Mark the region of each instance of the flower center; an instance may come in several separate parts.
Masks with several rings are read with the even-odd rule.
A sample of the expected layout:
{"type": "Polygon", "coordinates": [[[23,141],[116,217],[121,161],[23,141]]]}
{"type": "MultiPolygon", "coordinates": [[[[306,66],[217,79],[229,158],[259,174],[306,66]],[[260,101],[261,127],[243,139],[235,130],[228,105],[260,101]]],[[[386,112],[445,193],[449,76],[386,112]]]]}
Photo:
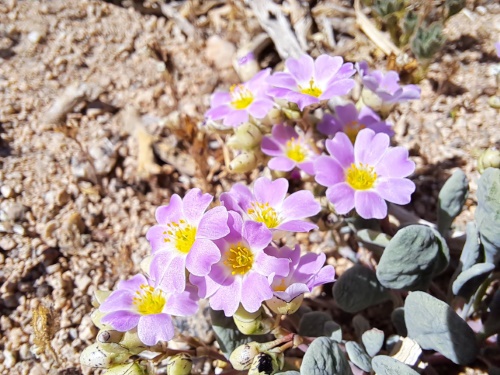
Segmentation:
{"type": "Polygon", "coordinates": [[[187,254],[191,249],[195,241],[196,237],[197,228],[187,224],[185,220],[181,219],[179,223],[175,222],[169,223],[167,224],[168,230],[163,232],[164,238],[164,242],[173,242],[176,249],[181,252],[187,254]]]}
{"type": "Polygon", "coordinates": [[[312,77],[309,82],[309,87],[302,88],[299,84],[299,91],[304,94],[312,96],[318,98],[322,95],[323,91],[316,85],[314,80],[312,77]]]}
{"type": "Polygon", "coordinates": [[[263,223],[269,228],[273,228],[277,227],[280,223],[276,210],[267,203],[252,202],[251,207],[246,212],[251,216],[252,220],[258,222],[263,223]]]}
{"type": "Polygon", "coordinates": [[[254,100],[252,92],[247,89],[242,85],[233,85],[230,89],[230,93],[232,101],[230,103],[232,107],[238,110],[246,109],[254,100]]]}
{"type": "Polygon", "coordinates": [[[375,184],[378,175],[374,172],[374,168],[371,166],[365,165],[360,162],[357,166],[353,163],[346,171],[346,181],[350,186],[356,190],[367,190],[372,188],[375,184]]]}
{"type": "Polygon", "coordinates": [[[299,140],[294,139],[296,138],[291,138],[291,139],[287,141],[285,148],[285,153],[287,157],[294,161],[298,163],[302,162],[306,159],[307,155],[307,150],[300,144],[299,140]]]}
{"type": "Polygon", "coordinates": [[[239,274],[244,275],[252,268],[254,259],[253,253],[246,247],[239,243],[230,247],[230,248],[226,258],[223,262],[230,270],[232,275],[239,274]]]}
{"type": "Polygon", "coordinates": [[[164,294],[160,289],[156,289],[149,285],[143,284],[139,286],[141,289],[136,291],[136,295],[133,299],[133,304],[137,307],[137,312],[143,315],[149,315],[158,314],[162,312],[164,307],[166,303],[166,298],[164,294]]]}
{"type": "Polygon", "coordinates": [[[353,144],[354,144],[356,138],[359,131],[367,127],[357,121],[352,121],[345,125],[343,130],[346,135],[347,135],[353,144]]]}

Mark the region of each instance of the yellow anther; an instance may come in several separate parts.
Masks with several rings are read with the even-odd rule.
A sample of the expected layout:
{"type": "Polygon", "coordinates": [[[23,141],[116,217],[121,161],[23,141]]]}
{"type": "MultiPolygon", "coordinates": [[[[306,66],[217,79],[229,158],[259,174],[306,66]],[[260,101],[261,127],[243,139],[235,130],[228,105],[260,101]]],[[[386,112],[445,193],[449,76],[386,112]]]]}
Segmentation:
{"type": "Polygon", "coordinates": [[[358,190],[367,190],[373,188],[377,179],[377,175],[372,166],[365,165],[361,163],[357,165],[353,164],[345,171],[346,181],[353,189],[358,190]]]}

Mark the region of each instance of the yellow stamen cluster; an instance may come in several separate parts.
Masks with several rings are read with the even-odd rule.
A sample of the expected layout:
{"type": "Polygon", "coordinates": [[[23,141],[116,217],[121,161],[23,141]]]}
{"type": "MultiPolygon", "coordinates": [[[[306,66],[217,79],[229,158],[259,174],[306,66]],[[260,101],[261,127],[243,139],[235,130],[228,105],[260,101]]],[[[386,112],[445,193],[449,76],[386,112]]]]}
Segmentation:
{"type": "Polygon", "coordinates": [[[349,138],[354,145],[356,138],[358,134],[362,129],[366,128],[366,126],[356,121],[351,121],[350,123],[346,124],[343,130],[344,132],[349,138]]]}
{"type": "Polygon", "coordinates": [[[299,163],[303,162],[307,157],[307,149],[303,146],[299,140],[292,137],[291,139],[287,141],[285,148],[285,153],[287,157],[296,162],[299,163]]]}
{"type": "Polygon", "coordinates": [[[226,258],[223,262],[224,265],[230,269],[232,275],[240,274],[241,275],[245,275],[252,268],[254,259],[253,254],[248,248],[244,246],[240,243],[238,243],[230,248],[226,258]]]}
{"type": "Polygon", "coordinates": [[[173,242],[177,250],[183,253],[188,253],[191,249],[195,241],[196,237],[197,228],[190,225],[184,219],[180,219],[179,223],[174,222],[167,224],[168,230],[163,232],[164,238],[164,242],[173,242]]]}
{"type": "Polygon", "coordinates": [[[232,107],[238,110],[246,109],[254,100],[252,92],[244,87],[245,86],[241,85],[233,85],[230,89],[230,93],[232,101],[230,103],[232,107]]]}
{"type": "Polygon", "coordinates": [[[377,175],[372,166],[365,165],[361,163],[357,165],[353,164],[345,171],[346,181],[353,189],[358,190],[367,190],[373,188],[377,179],[377,175]]]}
{"type": "Polygon", "coordinates": [[[302,88],[299,84],[299,91],[304,94],[312,96],[318,98],[322,95],[323,91],[318,87],[317,87],[313,78],[311,78],[309,82],[309,87],[302,88]]]}
{"type": "Polygon", "coordinates": [[[280,220],[276,211],[276,210],[267,203],[252,202],[251,207],[246,212],[251,216],[252,220],[258,222],[263,223],[269,228],[275,228],[280,224],[280,220]]]}
{"type": "Polygon", "coordinates": [[[133,303],[136,307],[138,313],[142,315],[149,315],[158,314],[162,312],[164,307],[166,303],[166,296],[160,289],[156,289],[149,285],[142,284],[139,290],[136,291],[136,295],[133,299],[133,303]]]}

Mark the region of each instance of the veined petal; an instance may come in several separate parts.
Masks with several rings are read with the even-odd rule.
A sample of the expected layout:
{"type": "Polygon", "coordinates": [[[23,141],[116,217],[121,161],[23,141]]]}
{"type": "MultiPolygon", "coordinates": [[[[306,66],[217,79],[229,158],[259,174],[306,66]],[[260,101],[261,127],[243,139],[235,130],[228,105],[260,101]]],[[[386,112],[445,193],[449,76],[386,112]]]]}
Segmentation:
{"type": "Polygon", "coordinates": [[[344,170],[337,160],[329,156],[322,155],[317,158],[314,163],[315,173],[316,171],[315,179],[318,183],[324,186],[330,186],[345,181],[344,170]]]}
{"type": "Polygon", "coordinates": [[[342,132],[338,132],[333,139],[325,141],[325,145],[327,150],[338,162],[343,169],[348,168],[354,161],[354,149],[352,144],[349,138],[346,134],[342,132]]]}
{"type": "Polygon", "coordinates": [[[283,203],[282,210],[282,214],[286,221],[287,220],[299,219],[313,216],[319,213],[321,207],[319,203],[315,201],[313,194],[309,191],[305,190],[301,190],[292,194],[285,199],[283,203]]]}
{"type": "Polygon", "coordinates": [[[229,233],[229,228],[227,223],[228,219],[228,213],[226,207],[220,206],[209,210],[204,214],[199,223],[197,230],[197,238],[205,238],[213,240],[218,239],[223,237],[229,233]]]}
{"type": "Polygon", "coordinates": [[[178,256],[170,254],[170,252],[161,251],[156,253],[153,257],[150,268],[151,278],[155,281],[158,286],[167,291],[181,293],[185,288],[185,256],[178,256]]]}
{"type": "Polygon", "coordinates": [[[370,129],[363,129],[358,134],[354,148],[355,162],[375,167],[389,147],[390,140],[388,134],[376,133],[370,129]]]}
{"type": "Polygon", "coordinates": [[[137,274],[127,280],[123,280],[119,282],[117,286],[119,290],[120,289],[123,289],[128,290],[132,292],[134,292],[140,288],[140,285],[144,284],[147,285],[148,281],[145,276],[141,274],[137,274]]]}
{"type": "Polygon", "coordinates": [[[296,59],[292,58],[288,58],[285,63],[287,70],[295,77],[299,84],[302,83],[309,83],[310,78],[313,78],[314,70],[314,61],[311,56],[305,54],[300,57],[296,59]]]}
{"type": "Polygon", "coordinates": [[[334,185],[328,188],[326,192],[326,196],[328,199],[334,206],[336,212],[342,215],[346,214],[355,207],[355,191],[347,183],[343,182],[334,185]]]}
{"type": "Polygon", "coordinates": [[[375,191],[385,200],[394,203],[402,205],[410,203],[412,194],[415,190],[415,184],[411,180],[403,178],[380,178],[377,182],[375,187],[375,191]]]}
{"type": "Polygon", "coordinates": [[[160,341],[168,341],[172,339],[175,333],[173,324],[171,318],[168,314],[156,314],[152,315],[145,315],[140,318],[138,325],[138,335],[140,340],[145,344],[149,346],[155,345],[160,341]]]}
{"type": "Polygon", "coordinates": [[[134,312],[126,311],[120,310],[122,311],[116,311],[106,314],[101,320],[102,324],[107,324],[111,326],[116,330],[121,332],[125,332],[130,330],[136,327],[139,321],[140,316],[134,312]]]}
{"type": "Polygon", "coordinates": [[[258,202],[263,203],[269,203],[270,207],[275,207],[281,205],[286,194],[289,186],[288,181],[284,178],[279,178],[273,181],[265,177],[260,177],[255,181],[254,186],[254,194],[258,202]]]}
{"type": "Polygon", "coordinates": [[[168,205],[158,207],[155,214],[157,222],[160,224],[167,224],[171,222],[178,222],[182,217],[182,200],[179,195],[173,194],[168,205]]]}
{"type": "Polygon", "coordinates": [[[261,306],[264,301],[268,299],[272,298],[273,294],[272,290],[268,282],[266,277],[259,274],[255,272],[249,272],[247,276],[243,280],[243,289],[246,292],[241,294],[241,302],[245,310],[249,312],[256,312],[261,306]]]}
{"type": "Polygon", "coordinates": [[[105,313],[123,310],[131,310],[133,306],[133,300],[135,291],[139,290],[139,286],[134,290],[116,290],[112,292],[110,296],[99,306],[99,310],[105,313]]]}
{"type": "Polygon", "coordinates": [[[355,191],[355,205],[356,211],[359,215],[365,219],[373,219],[371,218],[380,219],[387,217],[387,204],[377,192],[373,191],[355,191]]]}
{"type": "Polygon", "coordinates": [[[184,197],[183,202],[183,208],[184,214],[189,223],[195,226],[197,226],[205,211],[213,200],[213,196],[207,193],[203,194],[199,188],[193,188],[188,191],[184,197]]]}
{"type": "Polygon", "coordinates": [[[188,271],[197,276],[203,276],[207,275],[210,271],[213,264],[217,263],[221,257],[221,253],[219,249],[211,240],[205,239],[197,239],[194,243],[191,249],[186,258],[186,267],[188,271]]]}

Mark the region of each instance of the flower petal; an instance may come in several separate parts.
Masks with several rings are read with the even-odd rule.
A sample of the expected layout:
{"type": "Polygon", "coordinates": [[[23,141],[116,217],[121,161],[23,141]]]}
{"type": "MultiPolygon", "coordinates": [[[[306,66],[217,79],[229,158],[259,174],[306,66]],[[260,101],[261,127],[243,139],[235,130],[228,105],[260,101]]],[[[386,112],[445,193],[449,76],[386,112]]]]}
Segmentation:
{"type": "Polygon", "coordinates": [[[242,237],[248,242],[248,244],[254,253],[259,251],[263,249],[268,246],[272,239],[272,234],[268,228],[264,224],[251,221],[247,221],[243,223],[242,237]]]}
{"type": "Polygon", "coordinates": [[[340,165],[344,169],[348,168],[354,161],[354,148],[349,138],[346,134],[342,132],[338,132],[333,139],[325,141],[326,148],[331,155],[337,160],[340,165]]]}
{"type": "Polygon", "coordinates": [[[289,90],[296,90],[297,88],[297,83],[295,79],[290,73],[286,72],[279,72],[275,73],[267,79],[267,82],[272,85],[281,88],[287,89],[287,91],[283,91],[283,92],[287,92],[289,90]]]}
{"type": "Polygon", "coordinates": [[[314,61],[315,77],[319,82],[326,82],[330,80],[338,71],[341,67],[343,63],[342,57],[338,56],[333,57],[328,55],[322,54],[314,61]]]}
{"type": "Polygon", "coordinates": [[[314,168],[316,173],[315,180],[320,184],[324,186],[330,186],[345,181],[344,170],[337,160],[329,156],[319,156],[314,163],[314,168]]]}
{"type": "Polygon", "coordinates": [[[227,114],[223,121],[223,124],[227,126],[236,127],[248,121],[249,118],[248,113],[246,110],[233,110],[233,111],[227,114]]]}
{"type": "Polygon", "coordinates": [[[205,113],[205,117],[212,120],[218,120],[222,119],[234,110],[228,105],[226,104],[220,106],[214,107],[210,109],[205,113]]]}
{"type": "Polygon", "coordinates": [[[150,267],[151,278],[155,281],[158,286],[167,291],[181,293],[185,288],[185,256],[176,256],[176,254],[171,254],[171,252],[162,251],[156,253],[153,257],[150,267]]]}
{"type": "Polygon", "coordinates": [[[222,193],[219,199],[222,203],[228,210],[232,210],[238,212],[244,212],[249,208],[252,201],[253,197],[252,193],[248,187],[240,183],[236,183],[238,184],[233,185],[228,193],[222,193]]]}
{"type": "Polygon", "coordinates": [[[334,82],[330,85],[322,94],[319,98],[319,100],[327,100],[335,96],[345,95],[349,93],[354,87],[355,83],[353,79],[345,79],[334,82]]]}
{"type": "Polygon", "coordinates": [[[263,99],[260,100],[255,100],[248,108],[248,113],[252,116],[257,119],[261,119],[264,118],[273,107],[275,103],[271,100],[263,99]]]}
{"type": "Polygon", "coordinates": [[[213,196],[207,193],[203,194],[199,188],[193,188],[188,191],[184,197],[183,202],[183,211],[186,218],[191,225],[197,226],[205,211],[213,200],[213,196]]]}
{"type": "Polygon", "coordinates": [[[317,126],[317,130],[323,134],[328,135],[335,135],[337,132],[342,131],[343,128],[341,124],[335,117],[330,114],[326,113],[323,117],[321,121],[319,122],[317,126]]]}
{"type": "Polygon", "coordinates": [[[285,63],[287,69],[296,79],[299,84],[304,83],[308,84],[310,80],[313,76],[314,70],[314,61],[311,56],[305,54],[300,57],[296,59],[292,58],[288,58],[285,63]]]}
{"type": "Polygon", "coordinates": [[[263,137],[261,144],[261,149],[264,154],[271,156],[279,156],[283,155],[284,151],[283,152],[282,147],[276,140],[269,136],[265,136],[267,137],[263,137]]]}
{"type": "Polygon", "coordinates": [[[207,239],[197,239],[194,243],[186,258],[186,267],[188,271],[197,276],[203,276],[207,275],[210,271],[213,264],[217,263],[221,257],[221,253],[218,247],[211,241],[207,239]]]}
{"type": "Polygon", "coordinates": [[[396,178],[403,178],[409,175],[414,172],[415,168],[415,163],[409,159],[408,152],[407,148],[401,147],[394,147],[387,150],[375,167],[376,174],[383,177],[396,178]]]}
{"type": "Polygon", "coordinates": [[[371,218],[380,219],[387,217],[387,204],[377,192],[373,191],[355,191],[355,205],[356,211],[362,218],[367,219],[373,219],[371,218]]]}
{"type": "Polygon", "coordinates": [[[123,280],[118,283],[118,289],[123,289],[131,291],[135,293],[140,287],[140,285],[148,285],[148,281],[146,277],[142,274],[138,274],[127,280],[123,280]]]}
{"type": "Polygon", "coordinates": [[[277,227],[274,229],[279,230],[294,232],[308,232],[317,228],[319,228],[314,224],[310,222],[302,220],[291,220],[281,224],[277,227]]]}
{"type": "Polygon", "coordinates": [[[223,286],[216,291],[209,299],[210,306],[215,310],[223,310],[227,318],[233,316],[236,311],[237,310],[242,297],[242,285],[241,278],[237,277],[232,279],[230,284],[226,286],[223,286]]]}
{"type": "Polygon", "coordinates": [[[218,206],[211,209],[204,214],[199,223],[197,230],[197,238],[218,239],[223,237],[229,233],[229,228],[227,224],[228,218],[228,213],[226,208],[222,206],[218,206]]]}
{"type": "Polygon", "coordinates": [[[412,194],[415,190],[415,184],[411,180],[402,178],[382,178],[378,180],[374,190],[385,200],[394,203],[403,205],[410,203],[412,194]]]}
{"type": "Polygon", "coordinates": [[[264,301],[273,297],[273,292],[270,286],[266,277],[259,274],[255,272],[251,272],[243,279],[243,289],[246,292],[241,294],[241,302],[245,310],[249,312],[256,312],[261,306],[264,301]]]}
{"type": "Polygon", "coordinates": [[[389,147],[390,140],[388,134],[376,133],[370,129],[362,129],[358,134],[356,139],[354,148],[355,162],[371,166],[375,166],[380,160],[389,147]]]}
{"type": "Polygon", "coordinates": [[[188,316],[192,315],[196,313],[198,309],[198,303],[197,288],[191,285],[188,285],[183,293],[177,294],[173,294],[169,296],[166,306],[164,310],[167,314],[178,316],[188,316]]]}
{"type": "Polygon", "coordinates": [[[321,210],[321,206],[314,198],[313,194],[309,191],[305,190],[301,190],[292,194],[285,199],[283,203],[282,210],[282,214],[285,220],[286,221],[314,216],[321,210]]]}
{"type": "Polygon", "coordinates": [[[256,258],[253,267],[254,271],[266,277],[272,274],[283,276],[287,275],[289,269],[290,259],[286,258],[277,258],[268,254],[262,251],[256,258]]]}
{"type": "Polygon", "coordinates": [[[175,333],[173,323],[171,317],[167,314],[155,314],[151,315],[147,315],[141,316],[138,326],[138,335],[140,340],[145,344],[149,346],[156,345],[160,341],[168,341],[172,339],[175,333]]]}
{"type": "Polygon", "coordinates": [[[284,178],[279,178],[273,181],[265,177],[260,177],[255,181],[254,186],[254,193],[256,200],[260,203],[268,203],[272,207],[276,207],[282,203],[288,190],[289,182],[284,178]]]}
{"type": "Polygon", "coordinates": [[[283,124],[276,124],[272,129],[272,135],[278,142],[282,144],[286,144],[286,142],[292,138],[298,139],[299,137],[298,133],[296,131],[292,126],[288,126],[283,124]]]}
{"type": "Polygon", "coordinates": [[[130,290],[116,290],[99,306],[99,310],[105,313],[110,312],[127,310],[131,310],[133,307],[133,300],[135,291],[140,289],[138,288],[132,291],[130,290]]]}
{"type": "Polygon", "coordinates": [[[182,217],[182,200],[179,195],[173,194],[168,205],[158,207],[155,214],[157,222],[160,224],[167,224],[171,222],[178,222],[182,217]]]}
{"type": "Polygon", "coordinates": [[[328,199],[334,206],[336,212],[343,215],[346,214],[354,208],[355,204],[355,191],[348,184],[343,182],[334,185],[328,188],[326,192],[326,196],[328,199]]]}
{"type": "Polygon", "coordinates": [[[332,282],[335,280],[335,270],[333,266],[331,265],[325,265],[307,284],[311,291],[315,286],[316,286],[332,282]]]}
{"type": "Polygon", "coordinates": [[[102,323],[109,325],[116,330],[121,332],[125,332],[130,330],[136,327],[139,321],[140,316],[136,313],[130,311],[126,311],[120,310],[122,311],[115,311],[105,315],[101,320],[102,323]]]}

